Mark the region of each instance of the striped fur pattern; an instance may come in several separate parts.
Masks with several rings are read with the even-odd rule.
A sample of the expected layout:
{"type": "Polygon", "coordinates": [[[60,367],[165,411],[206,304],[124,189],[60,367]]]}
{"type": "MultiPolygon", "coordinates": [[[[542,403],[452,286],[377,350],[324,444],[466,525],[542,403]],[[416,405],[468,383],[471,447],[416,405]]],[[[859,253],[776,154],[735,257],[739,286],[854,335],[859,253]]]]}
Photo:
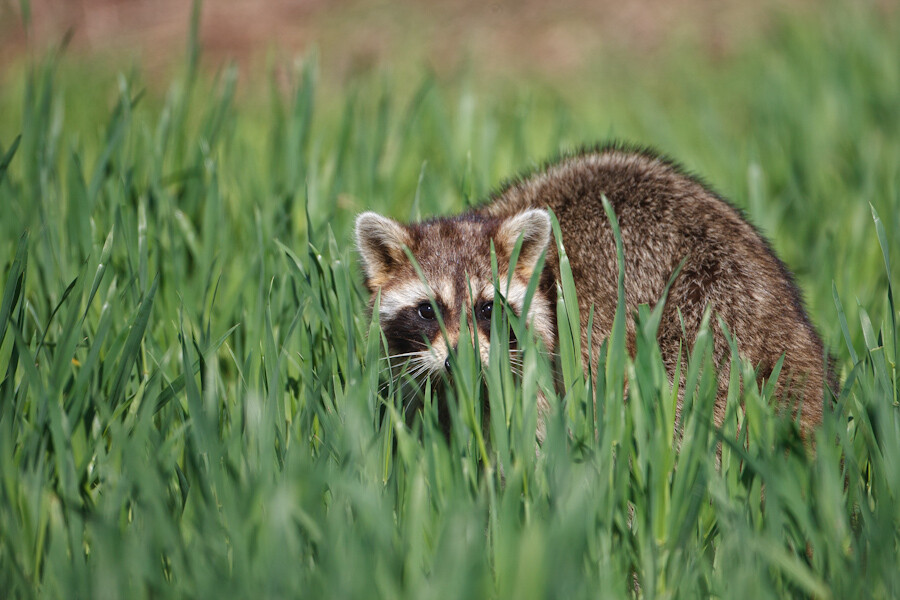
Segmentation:
{"type": "MultiPolygon", "coordinates": [[[[511,253],[519,237],[524,237],[514,276],[508,285],[505,277],[501,279],[499,291],[516,314],[521,314],[528,284],[538,259],[550,242],[550,219],[545,210],[525,210],[505,219],[470,214],[448,219],[439,219],[411,225],[403,225],[374,213],[364,213],[357,218],[357,244],[361,254],[368,288],[373,293],[380,291],[379,319],[389,344],[390,356],[398,362],[410,362],[414,373],[424,376],[434,376],[446,369],[448,355],[459,343],[461,319],[467,319],[468,330],[477,337],[482,360],[486,365],[489,351],[491,314],[494,298],[490,252],[493,241],[500,273],[507,273],[511,253]],[[406,256],[404,248],[409,248],[424,276],[424,282],[406,256]],[[444,322],[445,337],[437,321],[428,310],[436,305],[444,322]]],[[[546,291],[533,297],[526,320],[537,330],[547,347],[553,347],[555,338],[555,315],[553,305],[546,291]]],[[[553,287],[553,280],[545,276],[541,286],[553,287]]]]}

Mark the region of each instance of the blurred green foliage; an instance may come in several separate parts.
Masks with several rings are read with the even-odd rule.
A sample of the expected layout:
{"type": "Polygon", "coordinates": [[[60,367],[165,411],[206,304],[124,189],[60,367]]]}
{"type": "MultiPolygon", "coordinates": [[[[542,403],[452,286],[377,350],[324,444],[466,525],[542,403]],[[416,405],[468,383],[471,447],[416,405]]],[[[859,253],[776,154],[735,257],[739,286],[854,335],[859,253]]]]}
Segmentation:
{"type": "MultiPolygon", "coordinates": [[[[296,69],[289,94],[272,83],[238,93],[237,71],[227,67],[211,79],[198,70],[198,49],[192,40],[184,68],[162,97],[143,84],[139,70],[115,76],[54,55],[7,74],[0,96],[0,264],[4,267],[0,325],[0,586],[6,597],[602,597],[892,597],[900,592],[897,495],[900,491],[896,308],[890,283],[898,280],[900,149],[900,37],[897,25],[858,7],[840,6],[817,22],[787,20],[734,56],[712,62],[686,49],[646,62],[611,56],[569,86],[536,81],[487,82],[470,75],[411,83],[380,74],[362,76],[341,90],[320,88],[314,58],[296,69]],[[637,354],[632,360],[614,338],[605,349],[604,370],[556,394],[552,365],[525,334],[524,377],[515,380],[500,356],[481,374],[473,354],[460,353],[450,439],[440,433],[431,403],[411,430],[401,420],[402,399],[382,368],[379,330],[367,316],[349,233],[355,213],[370,208],[402,219],[457,212],[519,170],[533,167],[556,153],[611,138],[651,145],[682,161],[747,212],[796,274],[845,382],[834,413],[821,428],[814,457],[803,452],[794,429],[769,406],[770,390],[741,389],[739,376],[753,378],[746,364],[734,369],[728,416],[721,432],[709,425],[715,384],[704,336],[682,368],[688,373],[685,421],[675,424],[673,391],[655,348],[656,312],[642,310],[637,354]],[[533,397],[540,387],[554,406],[545,445],[535,454],[533,397]],[[484,433],[478,426],[484,400],[481,380],[496,408],[484,433]]],[[[580,356],[561,348],[556,363],[570,377],[580,356]]],[[[560,303],[560,325],[576,321],[568,291],[560,303]]]]}

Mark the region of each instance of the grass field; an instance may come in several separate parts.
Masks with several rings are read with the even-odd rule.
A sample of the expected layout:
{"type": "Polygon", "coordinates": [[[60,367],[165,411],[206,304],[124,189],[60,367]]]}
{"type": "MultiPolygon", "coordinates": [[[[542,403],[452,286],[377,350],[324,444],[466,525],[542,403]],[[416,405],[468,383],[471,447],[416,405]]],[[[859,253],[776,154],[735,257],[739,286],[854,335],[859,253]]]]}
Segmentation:
{"type": "Polygon", "coordinates": [[[234,69],[210,76],[197,67],[197,45],[188,42],[183,68],[162,92],[142,80],[139,68],[112,73],[51,53],[6,71],[0,94],[0,597],[297,597],[382,598],[563,597],[887,598],[900,596],[900,436],[897,308],[890,283],[900,281],[900,24],[864,7],[835,3],[817,21],[786,19],[730,57],[711,62],[689,48],[661,54],[653,63],[601,58],[571,87],[540,80],[489,82],[475,72],[444,79],[395,80],[387,73],[360,75],[341,88],[323,84],[313,56],[296,69],[287,94],[274,81],[240,89],[234,69]],[[570,292],[560,303],[561,342],[556,372],[531,341],[525,343],[525,377],[515,381],[500,354],[481,376],[492,400],[490,427],[478,428],[483,392],[472,352],[461,351],[450,440],[437,429],[431,404],[410,430],[401,420],[402,400],[384,375],[378,328],[368,317],[350,234],[355,213],[368,208],[403,219],[457,212],[515,173],[563,150],[612,138],[651,145],[675,157],[746,211],[798,277],[811,315],[835,358],[844,388],[818,434],[815,456],[805,454],[794,427],[774,415],[769,390],[739,385],[749,366],[733,369],[729,414],[721,432],[710,426],[716,384],[703,335],[687,362],[686,416],[675,443],[674,396],[655,345],[654,313],[642,312],[637,354],[628,358],[621,336],[612,336],[596,377],[581,377],[570,292]],[[548,391],[554,410],[539,457],[534,451],[535,392],[548,391]]]}

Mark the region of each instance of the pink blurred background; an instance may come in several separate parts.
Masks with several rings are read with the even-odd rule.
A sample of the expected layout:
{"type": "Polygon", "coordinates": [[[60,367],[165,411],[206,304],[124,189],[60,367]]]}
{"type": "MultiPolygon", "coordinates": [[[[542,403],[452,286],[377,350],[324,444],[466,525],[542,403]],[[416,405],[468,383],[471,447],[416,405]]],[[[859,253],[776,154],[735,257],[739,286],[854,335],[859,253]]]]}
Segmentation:
{"type": "MultiPolygon", "coordinates": [[[[234,59],[247,68],[263,64],[265,57],[294,57],[316,46],[323,68],[342,77],[381,64],[416,62],[439,71],[454,68],[467,59],[486,71],[524,71],[552,76],[584,67],[602,49],[651,54],[676,44],[690,44],[715,57],[729,52],[738,43],[765,30],[779,11],[809,10],[815,4],[807,0],[749,2],[737,0],[566,0],[552,3],[544,0],[507,1],[447,0],[437,2],[402,0],[367,2],[353,0],[209,0],[202,4],[200,35],[207,66],[234,59]]],[[[19,0],[0,0],[0,66],[59,44],[68,31],[71,35],[69,54],[137,61],[150,72],[166,69],[183,57],[192,6],[189,0],[36,0],[30,3],[30,25],[25,28],[19,0]]]]}

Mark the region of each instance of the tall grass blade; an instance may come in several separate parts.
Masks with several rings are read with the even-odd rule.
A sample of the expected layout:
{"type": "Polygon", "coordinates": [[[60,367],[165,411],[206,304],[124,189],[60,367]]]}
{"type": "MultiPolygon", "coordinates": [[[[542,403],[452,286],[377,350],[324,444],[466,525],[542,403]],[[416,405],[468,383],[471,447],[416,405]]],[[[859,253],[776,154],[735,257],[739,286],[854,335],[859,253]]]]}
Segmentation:
{"type": "Polygon", "coordinates": [[[9,149],[5,152],[0,160],[0,185],[3,181],[9,166],[12,160],[15,155],[21,141],[22,136],[21,135],[17,135],[9,149]]]}
{"type": "Polygon", "coordinates": [[[28,240],[28,233],[24,232],[20,237],[13,261],[8,272],[2,299],[0,303],[0,346],[2,346],[9,325],[12,312],[22,296],[27,262],[28,240]]]}
{"type": "Polygon", "coordinates": [[[130,331],[119,356],[119,365],[110,396],[111,409],[115,407],[125,399],[125,389],[131,374],[132,369],[138,360],[145,332],[149,321],[154,298],[159,284],[159,278],[157,275],[147,294],[141,302],[130,326],[130,331]]]}

